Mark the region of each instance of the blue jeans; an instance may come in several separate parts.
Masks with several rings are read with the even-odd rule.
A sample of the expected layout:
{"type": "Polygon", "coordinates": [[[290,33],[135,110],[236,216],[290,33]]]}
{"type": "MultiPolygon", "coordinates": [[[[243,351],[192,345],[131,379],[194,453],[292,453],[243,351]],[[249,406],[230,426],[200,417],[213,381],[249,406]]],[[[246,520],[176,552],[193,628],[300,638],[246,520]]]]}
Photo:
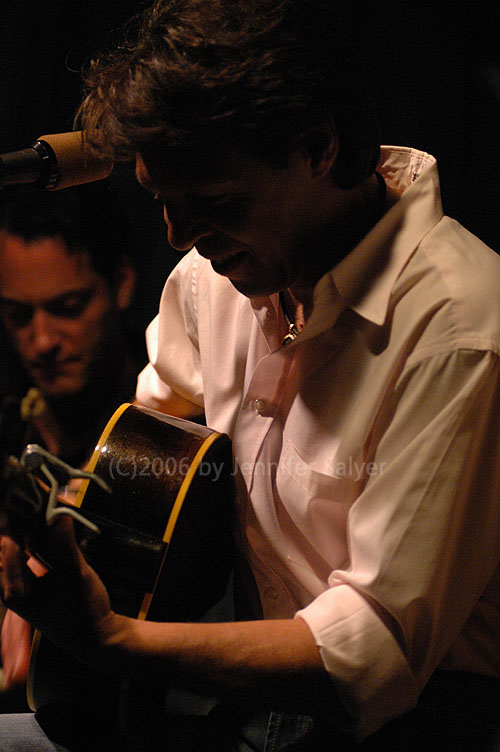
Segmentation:
{"type": "Polygon", "coordinates": [[[424,691],[416,709],[391,722],[360,744],[354,743],[326,719],[319,719],[308,716],[265,711],[253,713],[226,706],[219,706],[205,716],[179,716],[170,718],[161,729],[157,729],[139,739],[127,740],[97,718],[89,719],[82,714],[66,711],[0,716],[0,752],[208,752],[330,752],[461,752],[500,752],[500,681],[479,676],[452,672],[437,672],[424,691]]]}
{"type": "Polygon", "coordinates": [[[225,708],[221,711],[207,716],[186,716],[173,718],[160,729],[139,738],[125,739],[116,731],[103,724],[89,725],[62,710],[61,715],[24,713],[0,715],[0,752],[207,752],[277,752],[288,748],[302,738],[312,726],[312,720],[304,716],[264,712],[243,720],[230,710],[225,708]]]}

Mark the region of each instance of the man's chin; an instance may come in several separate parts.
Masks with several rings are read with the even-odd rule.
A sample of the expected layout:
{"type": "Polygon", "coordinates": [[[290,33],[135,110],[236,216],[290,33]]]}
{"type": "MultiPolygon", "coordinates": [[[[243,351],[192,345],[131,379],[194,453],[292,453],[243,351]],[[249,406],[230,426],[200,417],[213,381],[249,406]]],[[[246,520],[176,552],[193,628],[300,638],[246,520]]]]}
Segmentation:
{"type": "Polygon", "coordinates": [[[73,399],[77,400],[84,391],[84,384],[80,381],[76,381],[72,379],[67,379],[61,378],[46,382],[39,380],[37,386],[45,400],[50,403],[65,401],[73,399]]]}

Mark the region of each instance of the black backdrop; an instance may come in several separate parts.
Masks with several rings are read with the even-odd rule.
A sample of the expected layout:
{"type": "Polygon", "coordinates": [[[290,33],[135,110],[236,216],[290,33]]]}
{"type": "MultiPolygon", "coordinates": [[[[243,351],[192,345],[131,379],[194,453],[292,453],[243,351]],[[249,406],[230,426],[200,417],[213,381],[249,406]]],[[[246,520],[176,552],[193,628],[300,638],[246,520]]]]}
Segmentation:
{"type": "MultiPolygon", "coordinates": [[[[381,109],[383,143],[411,145],[433,153],[439,160],[445,210],[500,251],[500,48],[500,4],[485,0],[444,0],[426,4],[412,0],[406,2],[345,0],[346,15],[358,26],[374,78],[381,109]]],[[[96,51],[114,45],[123,22],[149,4],[149,0],[109,0],[105,2],[73,0],[5,0],[0,5],[0,153],[25,147],[42,134],[71,130],[73,115],[80,98],[80,69],[96,51]]],[[[167,246],[159,209],[135,184],[128,171],[121,170],[112,177],[130,210],[143,263],[135,305],[137,325],[142,326],[154,315],[163,280],[176,257],[167,246]]],[[[6,195],[6,189],[0,192],[0,202],[6,195]]]]}

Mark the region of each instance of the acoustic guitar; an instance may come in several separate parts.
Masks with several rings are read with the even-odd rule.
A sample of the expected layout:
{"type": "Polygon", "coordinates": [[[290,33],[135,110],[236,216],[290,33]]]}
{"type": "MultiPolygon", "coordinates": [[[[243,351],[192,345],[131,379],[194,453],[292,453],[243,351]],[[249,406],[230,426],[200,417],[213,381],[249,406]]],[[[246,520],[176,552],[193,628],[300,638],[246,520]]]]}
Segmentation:
{"type": "MultiPolygon", "coordinates": [[[[83,525],[76,525],[80,547],[107,587],[113,609],[119,613],[141,619],[160,621],[197,621],[223,596],[232,564],[233,479],[231,444],[228,437],[196,423],[176,418],[142,407],[124,404],[113,415],[106,426],[85,469],[105,482],[99,485],[87,479],[80,482],[74,504],[80,514],[100,531],[96,534],[83,525]]],[[[29,706],[34,710],[53,705],[77,705],[118,720],[122,729],[131,730],[153,722],[156,714],[161,714],[166,687],[147,686],[102,675],[63,653],[39,633],[35,631],[27,686],[29,706]]],[[[17,462],[5,504],[10,527],[18,538],[24,534],[29,553],[50,565],[50,554],[44,547],[45,510],[30,498],[30,490],[46,499],[48,494],[44,480],[35,473],[20,471],[17,462]]],[[[58,499],[58,508],[64,508],[67,503],[58,499]]]]}

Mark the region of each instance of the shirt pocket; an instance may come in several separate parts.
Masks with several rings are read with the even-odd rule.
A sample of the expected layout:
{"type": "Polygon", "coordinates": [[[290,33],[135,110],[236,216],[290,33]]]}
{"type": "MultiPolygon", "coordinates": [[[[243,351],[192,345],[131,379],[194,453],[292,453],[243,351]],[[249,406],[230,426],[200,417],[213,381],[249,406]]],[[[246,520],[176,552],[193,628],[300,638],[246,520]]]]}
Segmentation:
{"type": "Polygon", "coordinates": [[[326,457],[321,465],[322,471],[317,470],[299,449],[289,440],[282,454],[276,477],[278,514],[287,546],[287,556],[290,561],[313,570],[325,581],[333,569],[344,568],[348,562],[347,527],[347,519],[350,508],[357,495],[357,484],[354,479],[335,472],[331,461],[326,457]]]}

